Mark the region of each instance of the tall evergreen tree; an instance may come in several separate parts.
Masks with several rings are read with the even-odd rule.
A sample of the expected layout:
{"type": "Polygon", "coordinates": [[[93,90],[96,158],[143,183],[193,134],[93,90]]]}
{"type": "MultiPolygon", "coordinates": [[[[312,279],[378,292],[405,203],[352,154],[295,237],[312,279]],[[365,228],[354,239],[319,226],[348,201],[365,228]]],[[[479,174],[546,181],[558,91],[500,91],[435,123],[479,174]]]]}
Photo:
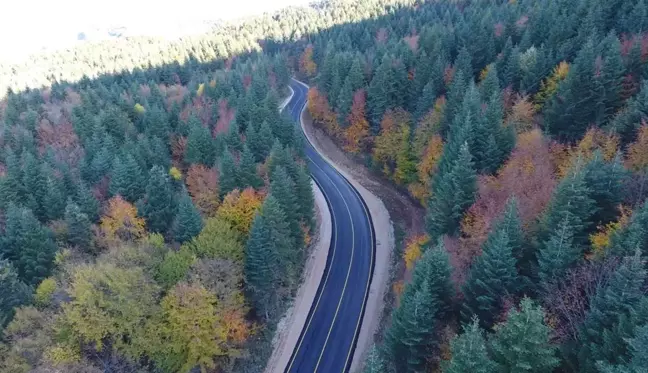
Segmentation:
{"type": "Polygon", "coordinates": [[[189,129],[189,134],[187,138],[187,142],[184,161],[189,164],[194,164],[198,163],[206,166],[210,166],[214,163],[216,154],[215,151],[215,144],[208,127],[203,126],[201,122],[193,115],[188,121],[189,129]]]}
{"type": "Polygon", "coordinates": [[[12,265],[8,260],[0,260],[0,331],[12,318],[14,313],[14,309],[24,304],[28,303],[31,298],[32,289],[22,281],[19,278],[16,271],[12,265]]]}
{"type": "Polygon", "coordinates": [[[78,205],[77,205],[69,199],[65,211],[65,220],[68,231],[67,237],[70,244],[82,249],[89,250],[91,247],[92,237],[91,224],[87,215],[82,212],[78,205]]]}
{"type": "Polygon", "coordinates": [[[452,359],[443,366],[443,373],[466,373],[470,372],[479,373],[491,373],[497,371],[497,365],[489,356],[485,339],[478,320],[474,319],[471,323],[465,326],[462,333],[453,339],[450,346],[452,359]]]}
{"type": "Polygon", "coordinates": [[[170,227],[176,212],[176,206],[170,179],[167,173],[160,166],[154,166],[149,173],[148,182],[142,208],[142,214],[146,219],[148,228],[151,232],[162,233],[167,233],[170,227]]]}
{"type": "Polygon", "coordinates": [[[644,295],[643,289],[647,274],[639,255],[624,258],[620,266],[616,269],[607,283],[600,286],[590,301],[590,306],[584,321],[579,329],[579,339],[581,343],[577,358],[580,372],[596,372],[596,361],[601,357],[606,355],[604,349],[604,338],[605,332],[610,330],[618,323],[621,316],[627,315],[630,310],[638,304],[644,295]]]}
{"type": "Polygon", "coordinates": [[[18,185],[18,191],[26,197],[22,202],[26,207],[32,210],[37,217],[43,221],[47,219],[45,208],[44,204],[48,193],[48,182],[44,172],[44,168],[34,155],[27,152],[23,154],[23,168],[22,185],[18,185]]]}
{"type": "Polygon", "coordinates": [[[640,251],[644,257],[648,257],[648,200],[636,208],[631,217],[629,224],[624,228],[614,233],[610,243],[612,253],[619,256],[625,256],[632,255],[638,251],[640,251]]]}
{"type": "Polygon", "coordinates": [[[386,332],[385,341],[385,350],[389,360],[398,372],[416,372],[421,370],[426,360],[430,355],[437,343],[436,332],[437,323],[445,318],[451,309],[454,294],[453,287],[450,281],[450,267],[447,254],[441,242],[436,248],[427,250],[416,266],[411,283],[406,286],[402,295],[400,305],[394,312],[392,316],[392,324],[386,332]]]}
{"type": "Polygon", "coordinates": [[[90,189],[83,182],[78,185],[76,196],[76,202],[79,207],[81,212],[87,215],[91,222],[96,223],[99,219],[99,203],[95,197],[90,189]]]}
{"type": "Polygon", "coordinates": [[[120,195],[126,200],[133,203],[140,199],[143,195],[144,189],[144,184],[142,178],[142,171],[134,157],[127,153],[125,156],[115,158],[112,169],[110,184],[110,191],[111,195],[120,195]]]}
{"type": "Polygon", "coordinates": [[[188,241],[199,234],[202,229],[202,219],[200,213],[193,203],[191,198],[185,189],[183,189],[178,202],[178,207],[173,226],[174,238],[177,242],[182,243],[188,241]]]}
{"type": "MultiPolygon", "coordinates": [[[[272,194],[285,214],[290,230],[293,241],[293,247],[300,248],[303,246],[303,232],[300,225],[300,211],[295,188],[295,184],[290,176],[282,166],[277,166],[271,177],[270,189],[272,194]]],[[[300,260],[300,255],[297,255],[297,260],[300,260]]]]}
{"type": "Polygon", "coordinates": [[[239,167],[239,172],[240,184],[242,188],[248,187],[252,187],[256,189],[260,188],[263,184],[263,180],[259,176],[257,172],[257,165],[254,159],[254,156],[247,144],[244,144],[239,167]]]}
{"type": "Polygon", "coordinates": [[[426,217],[427,230],[431,237],[435,239],[445,234],[455,235],[458,232],[461,219],[464,212],[474,201],[477,187],[476,184],[476,175],[473,162],[467,144],[463,144],[460,149],[459,154],[448,173],[438,173],[433,183],[433,191],[428,206],[428,213],[426,217]]]}
{"type": "Polygon", "coordinates": [[[2,239],[2,257],[12,261],[21,279],[28,284],[36,284],[49,275],[56,250],[56,246],[52,238],[51,231],[41,225],[34,215],[31,210],[10,205],[7,210],[6,217],[5,233],[2,239]]]}
{"type": "Polygon", "coordinates": [[[545,315],[541,307],[536,305],[528,298],[524,298],[520,303],[520,311],[514,309],[508,312],[506,322],[496,327],[496,331],[491,344],[492,355],[499,367],[500,372],[512,373],[522,372],[539,373],[552,372],[559,364],[559,360],[556,356],[556,347],[551,344],[551,328],[544,323],[545,315]]]}
{"type": "Polygon", "coordinates": [[[221,198],[227,194],[240,186],[239,174],[239,170],[229,149],[226,147],[223,152],[218,169],[220,175],[219,180],[220,194],[221,198]]]}
{"type": "Polygon", "coordinates": [[[582,255],[582,248],[578,246],[574,241],[574,223],[578,220],[567,212],[563,220],[555,231],[551,232],[546,242],[544,242],[538,253],[539,278],[542,284],[547,290],[552,285],[561,280],[569,268],[571,268],[582,255]]]}
{"type": "Polygon", "coordinates": [[[470,270],[467,280],[462,289],[464,296],[464,304],[461,313],[463,321],[468,322],[475,316],[479,318],[481,325],[485,328],[491,328],[503,309],[505,297],[516,295],[520,288],[520,283],[516,267],[516,261],[513,254],[509,237],[504,228],[491,232],[482,248],[482,254],[475,261],[470,270]]]}

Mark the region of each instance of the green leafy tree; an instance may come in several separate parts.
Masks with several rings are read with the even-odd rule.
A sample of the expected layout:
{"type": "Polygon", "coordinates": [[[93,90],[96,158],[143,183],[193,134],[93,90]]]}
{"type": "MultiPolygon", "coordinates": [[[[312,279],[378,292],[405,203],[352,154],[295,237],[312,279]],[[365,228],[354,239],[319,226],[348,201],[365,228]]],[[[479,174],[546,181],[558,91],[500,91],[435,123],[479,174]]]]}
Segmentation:
{"type": "Polygon", "coordinates": [[[228,222],[219,218],[208,218],[202,230],[189,244],[195,254],[200,257],[204,257],[230,260],[239,263],[243,261],[244,257],[244,249],[241,234],[231,226],[228,222]]]}
{"type": "Polygon", "coordinates": [[[192,252],[183,246],[179,251],[171,251],[167,252],[162,261],[156,268],[155,278],[157,281],[163,288],[168,289],[172,287],[180,281],[186,278],[190,268],[196,259],[192,252]]]}
{"type": "Polygon", "coordinates": [[[556,347],[550,343],[551,329],[544,323],[545,315],[541,307],[536,305],[528,298],[524,298],[520,303],[520,309],[508,311],[506,322],[496,327],[495,333],[491,341],[491,348],[493,359],[498,363],[500,372],[538,372],[552,372],[559,364],[559,360],[556,356],[556,347]]]}
{"type": "Polygon", "coordinates": [[[202,219],[199,211],[194,205],[192,200],[184,188],[178,201],[178,207],[173,226],[174,236],[175,240],[180,243],[183,243],[190,240],[199,234],[202,229],[202,219]]]}
{"type": "Polygon", "coordinates": [[[158,166],[154,166],[150,171],[144,200],[142,206],[142,215],[146,220],[149,231],[159,233],[166,233],[170,228],[176,213],[176,205],[170,180],[166,171],[158,166]]]}

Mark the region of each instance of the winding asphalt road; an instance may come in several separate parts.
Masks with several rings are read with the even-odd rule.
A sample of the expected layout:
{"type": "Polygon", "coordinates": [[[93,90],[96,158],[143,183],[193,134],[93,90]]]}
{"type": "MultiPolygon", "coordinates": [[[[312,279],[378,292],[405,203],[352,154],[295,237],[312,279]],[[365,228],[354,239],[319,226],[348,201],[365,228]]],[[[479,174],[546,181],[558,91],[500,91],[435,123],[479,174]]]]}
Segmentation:
{"type": "MultiPolygon", "coordinates": [[[[305,151],[312,177],[322,190],[331,211],[332,221],[332,237],[325,270],[304,327],[286,369],[287,373],[344,373],[349,370],[367,300],[374,265],[375,247],[375,239],[371,220],[367,207],[357,191],[340,173],[321,156],[309,142],[305,141],[305,151]]],[[[308,88],[302,83],[292,79],[291,87],[294,91],[294,95],[286,107],[292,119],[299,125],[301,113],[306,103],[308,88]]]]}

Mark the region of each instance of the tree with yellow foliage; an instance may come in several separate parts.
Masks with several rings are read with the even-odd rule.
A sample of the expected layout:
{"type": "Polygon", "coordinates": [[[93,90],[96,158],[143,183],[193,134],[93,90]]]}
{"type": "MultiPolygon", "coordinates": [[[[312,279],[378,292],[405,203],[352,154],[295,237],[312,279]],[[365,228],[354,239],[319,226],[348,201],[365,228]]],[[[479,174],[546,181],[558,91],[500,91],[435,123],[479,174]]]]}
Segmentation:
{"type": "Polygon", "coordinates": [[[565,79],[568,75],[570,66],[566,61],[562,61],[554,68],[551,75],[543,81],[541,82],[541,86],[539,91],[534,97],[535,107],[536,111],[540,111],[543,107],[546,102],[554,95],[558,88],[559,83],[565,79]]]}
{"type": "Polygon", "coordinates": [[[145,220],[137,216],[137,209],[131,204],[125,201],[121,196],[117,195],[109,200],[107,209],[105,215],[101,217],[100,224],[101,231],[108,242],[117,240],[130,241],[136,240],[144,237],[146,233],[145,228],[145,220]]]}
{"type": "Polygon", "coordinates": [[[628,168],[636,172],[644,171],[648,169],[648,124],[644,123],[639,129],[637,133],[637,138],[635,142],[629,145],[626,160],[626,164],[628,168]]]}
{"type": "Polygon", "coordinates": [[[256,212],[263,202],[263,195],[250,187],[242,191],[235,190],[226,195],[221,206],[218,210],[216,216],[229,224],[243,236],[247,236],[249,232],[256,212]]]}
{"type": "Polygon", "coordinates": [[[415,262],[421,257],[422,253],[422,247],[429,243],[429,237],[425,234],[421,234],[412,237],[408,240],[403,253],[403,259],[405,263],[407,269],[410,270],[414,267],[415,262]]]}

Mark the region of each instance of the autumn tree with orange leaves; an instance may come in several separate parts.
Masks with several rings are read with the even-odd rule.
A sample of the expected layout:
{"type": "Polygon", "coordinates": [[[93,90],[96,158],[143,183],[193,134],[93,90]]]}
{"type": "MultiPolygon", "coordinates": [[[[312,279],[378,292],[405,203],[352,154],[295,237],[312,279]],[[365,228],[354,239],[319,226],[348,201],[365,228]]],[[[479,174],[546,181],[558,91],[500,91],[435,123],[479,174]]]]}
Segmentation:
{"type": "Polygon", "coordinates": [[[214,216],[219,205],[219,195],[218,174],[213,168],[209,168],[203,165],[197,164],[192,164],[188,170],[186,180],[187,189],[195,205],[203,216],[214,216]]]}
{"type": "Polygon", "coordinates": [[[313,45],[308,45],[304,50],[300,59],[300,63],[299,64],[300,68],[300,72],[304,74],[309,77],[313,77],[317,70],[317,66],[313,60],[313,45]]]}
{"type": "Polygon", "coordinates": [[[371,139],[369,129],[369,123],[367,119],[365,110],[366,106],[366,94],[364,90],[360,89],[354,93],[351,111],[348,117],[349,127],[345,129],[344,133],[345,143],[345,150],[354,153],[363,152],[366,148],[371,139]]]}

